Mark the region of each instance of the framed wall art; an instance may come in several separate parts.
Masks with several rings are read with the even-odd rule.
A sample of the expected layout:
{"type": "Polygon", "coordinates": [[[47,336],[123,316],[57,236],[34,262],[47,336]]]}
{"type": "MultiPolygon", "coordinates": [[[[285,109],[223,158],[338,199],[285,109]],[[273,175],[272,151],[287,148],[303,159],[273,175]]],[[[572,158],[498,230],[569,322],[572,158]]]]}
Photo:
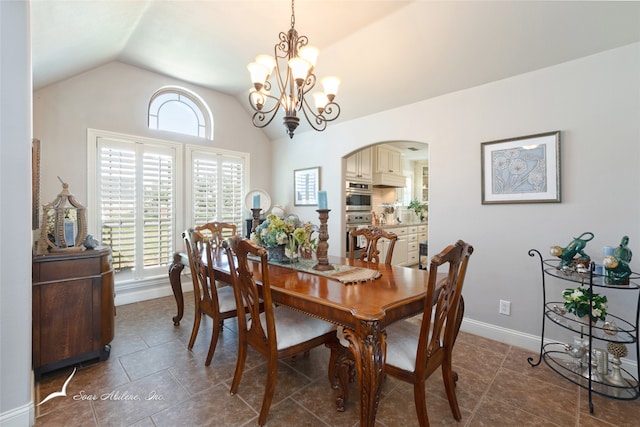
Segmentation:
{"type": "Polygon", "coordinates": [[[501,140],[481,143],[481,160],[482,204],[529,203],[561,202],[560,173],[560,131],[551,132],[501,140]]]}
{"type": "Polygon", "coordinates": [[[40,139],[33,139],[32,142],[32,230],[36,230],[39,228],[40,200],[40,139]]]}
{"type": "Polygon", "coordinates": [[[315,206],[319,204],[317,199],[320,186],[320,168],[318,167],[304,169],[294,170],[294,206],[315,206]]]}

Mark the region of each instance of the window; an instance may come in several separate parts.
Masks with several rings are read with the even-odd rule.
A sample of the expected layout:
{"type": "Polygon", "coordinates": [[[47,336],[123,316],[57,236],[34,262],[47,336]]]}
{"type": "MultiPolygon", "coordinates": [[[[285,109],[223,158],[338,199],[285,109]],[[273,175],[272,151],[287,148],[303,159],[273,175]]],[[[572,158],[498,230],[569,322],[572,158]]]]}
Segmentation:
{"type": "Polygon", "coordinates": [[[211,112],[206,103],[196,94],[184,88],[176,87],[166,87],[159,90],[152,96],[149,104],[148,117],[148,128],[153,129],[162,130],[196,136],[213,140],[213,120],[211,112]]]}
{"type": "Polygon", "coordinates": [[[119,280],[138,280],[166,273],[166,266],[174,250],[174,237],[176,233],[176,215],[177,211],[176,192],[182,148],[180,144],[105,136],[96,136],[95,141],[95,162],[97,170],[95,176],[95,202],[90,205],[96,216],[96,223],[93,229],[98,230],[100,242],[112,248],[113,262],[119,280]]]}
{"type": "Polygon", "coordinates": [[[226,222],[236,224],[238,233],[243,235],[243,218],[244,196],[246,192],[245,173],[245,165],[247,161],[247,155],[242,153],[225,152],[196,146],[187,146],[187,159],[191,166],[190,184],[187,184],[191,191],[191,197],[190,212],[187,216],[191,224],[198,225],[213,221],[226,222]]]}
{"type": "Polygon", "coordinates": [[[188,227],[214,221],[235,223],[239,234],[244,234],[244,198],[246,194],[249,159],[248,154],[131,136],[89,129],[88,136],[89,170],[88,197],[88,228],[102,243],[112,248],[113,264],[116,271],[116,283],[119,288],[128,283],[167,277],[167,268],[174,252],[183,250],[181,232],[188,227]]]}

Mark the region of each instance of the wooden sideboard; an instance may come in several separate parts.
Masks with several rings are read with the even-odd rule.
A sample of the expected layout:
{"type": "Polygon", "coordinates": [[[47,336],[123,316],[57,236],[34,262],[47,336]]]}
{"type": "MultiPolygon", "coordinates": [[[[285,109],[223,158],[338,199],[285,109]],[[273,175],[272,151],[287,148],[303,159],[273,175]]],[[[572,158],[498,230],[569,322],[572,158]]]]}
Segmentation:
{"type": "Polygon", "coordinates": [[[93,359],[107,360],[110,353],[110,343],[114,337],[114,276],[110,247],[100,247],[94,250],[88,250],[80,252],[53,254],[33,257],[32,270],[33,330],[32,334],[33,358],[32,362],[36,380],[43,373],[73,364],[93,359]]]}

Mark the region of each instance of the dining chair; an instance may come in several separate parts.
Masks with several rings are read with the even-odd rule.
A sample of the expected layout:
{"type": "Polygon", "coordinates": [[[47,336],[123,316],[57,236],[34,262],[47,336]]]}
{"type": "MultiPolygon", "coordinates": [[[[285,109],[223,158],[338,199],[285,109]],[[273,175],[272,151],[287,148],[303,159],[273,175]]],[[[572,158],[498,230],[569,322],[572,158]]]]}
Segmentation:
{"type": "Polygon", "coordinates": [[[230,390],[232,395],[237,393],[244,369],[248,344],[268,359],[268,371],[264,394],[258,422],[260,426],[265,425],[275,390],[278,368],[278,360],[308,351],[317,346],[324,344],[336,346],[337,342],[335,325],[280,305],[274,306],[272,297],[266,249],[236,235],[223,243],[228,257],[232,284],[238,306],[245,304],[248,308],[248,316],[242,311],[238,311],[238,325],[239,347],[236,367],[230,390]],[[259,264],[257,272],[249,265],[248,256],[257,257],[259,264]],[[260,313],[260,301],[264,301],[264,311],[260,313]],[[260,287],[256,282],[256,277],[261,283],[260,287]]]}
{"type": "MultiPolygon", "coordinates": [[[[363,248],[360,258],[361,260],[370,262],[379,263],[379,258],[380,252],[377,247],[378,242],[380,238],[388,239],[390,243],[385,258],[385,264],[391,264],[394,249],[398,236],[394,233],[389,232],[377,227],[366,227],[350,231],[350,248],[354,248],[361,245],[363,248]],[[356,245],[358,239],[363,240],[365,244],[356,245]]],[[[352,249],[349,253],[349,257],[352,262],[355,258],[355,254],[352,249]]]]}
{"type": "Polygon", "coordinates": [[[202,316],[206,315],[212,318],[212,335],[208,353],[204,366],[209,366],[212,360],[224,319],[232,318],[237,316],[235,295],[231,286],[217,287],[212,266],[214,256],[220,256],[212,241],[195,229],[191,228],[182,233],[187,251],[193,284],[195,302],[193,327],[188,347],[189,351],[193,348],[199,329],[202,316]],[[204,251],[206,252],[207,264],[203,262],[204,251]]]}
{"type": "Polygon", "coordinates": [[[211,239],[212,239],[213,243],[216,248],[221,248],[223,241],[227,238],[237,235],[237,228],[236,224],[229,223],[223,222],[214,221],[195,227],[196,230],[206,235],[211,239]]]}
{"type": "Polygon", "coordinates": [[[452,369],[452,350],[460,327],[464,305],[461,293],[469,259],[474,248],[460,239],[455,245],[450,245],[431,259],[426,293],[424,301],[424,313],[420,326],[407,320],[393,323],[387,327],[387,351],[384,372],[388,375],[413,384],[415,405],[420,426],[424,427],[429,425],[426,403],[425,383],[428,377],[440,366],[447,397],[454,418],[459,421],[461,416],[455,391],[457,376],[452,369]],[[438,270],[448,267],[446,279],[437,280],[438,270]]]}

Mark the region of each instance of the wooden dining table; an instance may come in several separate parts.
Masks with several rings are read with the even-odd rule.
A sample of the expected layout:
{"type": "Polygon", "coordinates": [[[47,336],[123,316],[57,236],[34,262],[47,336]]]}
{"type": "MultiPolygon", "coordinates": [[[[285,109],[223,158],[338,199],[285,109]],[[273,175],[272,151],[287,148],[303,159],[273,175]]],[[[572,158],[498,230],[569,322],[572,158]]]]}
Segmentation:
{"type": "MultiPolygon", "coordinates": [[[[329,257],[329,263],[378,270],[381,274],[379,278],[364,282],[347,284],[329,277],[274,264],[269,264],[269,273],[272,295],[274,302],[344,327],[345,334],[355,359],[358,378],[358,391],[360,399],[360,426],[374,427],[383,377],[383,369],[386,353],[386,326],[394,322],[423,312],[428,271],[406,267],[371,263],[339,257],[329,257]]],[[[231,283],[227,256],[223,251],[219,251],[214,258],[214,272],[217,281],[231,283]]],[[[180,275],[175,273],[181,267],[173,265],[170,269],[171,284],[178,303],[179,317],[183,314],[180,275]]],[[[250,262],[255,269],[254,277],[260,277],[258,261],[250,262]]],[[[185,261],[185,257],[176,256],[173,263],[185,261]]]]}

